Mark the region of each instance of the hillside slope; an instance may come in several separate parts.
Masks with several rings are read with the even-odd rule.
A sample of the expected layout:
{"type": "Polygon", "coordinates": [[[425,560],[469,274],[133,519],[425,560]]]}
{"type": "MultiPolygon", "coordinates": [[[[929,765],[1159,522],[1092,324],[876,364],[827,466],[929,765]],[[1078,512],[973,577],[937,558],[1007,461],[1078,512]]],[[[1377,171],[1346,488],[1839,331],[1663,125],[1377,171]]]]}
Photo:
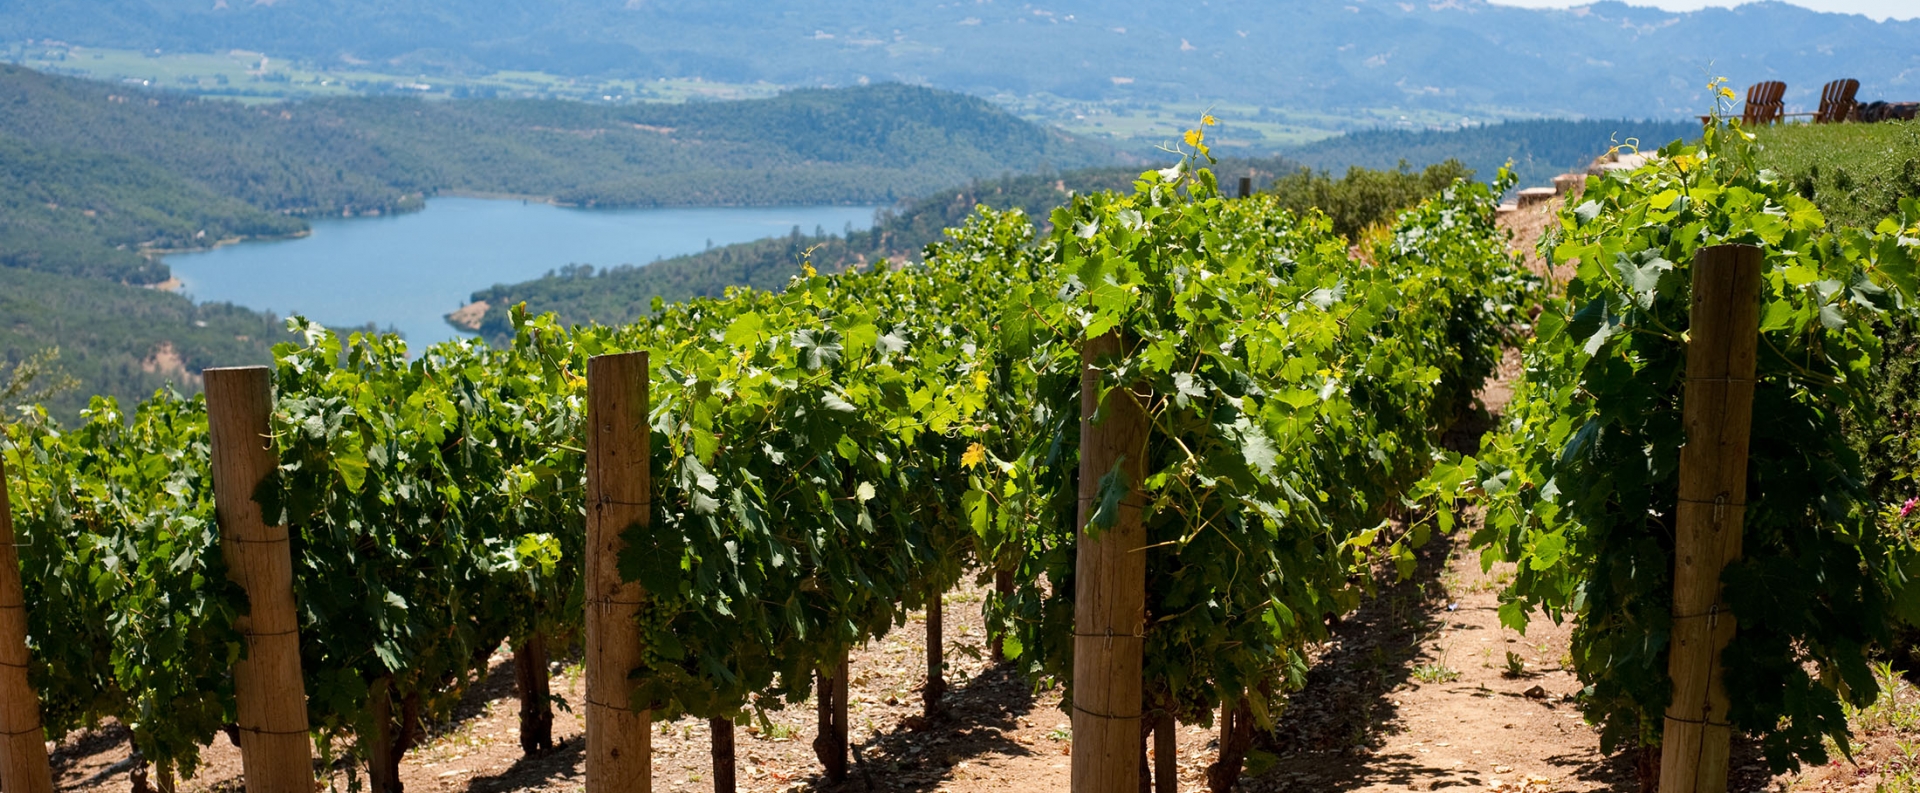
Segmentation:
{"type": "Polygon", "coordinates": [[[235,236],[298,233],[305,225],[288,217],[389,212],[416,208],[423,196],[449,191],[527,195],[586,205],[760,205],[884,203],[976,179],[1046,167],[1076,168],[1113,161],[1110,151],[1022,121],[977,98],[901,85],[789,92],[773,99],[676,105],[599,106],[559,101],[476,100],[437,103],[403,98],[347,98],[253,107],[0,67],[0,189],[0,262],[50,271],[104,275],[139,284],[165,280],[164,266],[140,266],[139,248],[178,248],[235,236]]]}
{"type": "Polygon", "coordinates": [[[815,86],[898,80],[984,94],[1051,94],[1075,98],[1234,101],[1295,108],[1410,107],[1477,115],[1489,107],[1522,114],[1683,117],[1707,105],[1703,75],[1709,67],[1741,84],[1771,77],[1790,82],[1789,103],[1809,105],[1825,80],[1848,75],[1863,80],[1865,98],[1920,98],[1920,21],[1876,23],[1864,17],[1819,13],[1773,1],[1678,14],[1606,1],[1560,11],[1529,10],[1470,0],[1413,3],[1388,0],[1212,0],[1179,13],[1149,0],[1062,0],[1046,4],[859,0],[714,0],[673,3],[643,0],[303,0],[221,4],[199,0],[49,0],[0,6],[0,41],[54,39],[92,46],[212,52],[241,48],[334,64],[371,62],[396,74],[520,70],[635,77],[684,77],[815,86]]]}
{"type": "Polygon", "coordinates": [[[0,267],[0,370],[0,383],[11,366],[52,348],[60,352],[53,368],[77,378],[80,387],[57,395],[44,404],[65,423],[74,418],[94,394],[116,397],[126,406],[169,384],[186,392],[199,391],[199,373],[206,367],[271,363],[272,344],[293,340],[276,317],[225,304],[197,304],[179,295],[88,279],[0,267]]]}

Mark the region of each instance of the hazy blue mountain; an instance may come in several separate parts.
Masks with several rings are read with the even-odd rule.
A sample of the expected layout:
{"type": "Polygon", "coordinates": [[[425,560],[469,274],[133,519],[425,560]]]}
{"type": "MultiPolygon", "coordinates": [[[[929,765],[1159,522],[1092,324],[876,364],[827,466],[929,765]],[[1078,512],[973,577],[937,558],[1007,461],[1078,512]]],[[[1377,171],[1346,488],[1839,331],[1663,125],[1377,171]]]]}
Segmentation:
{"type": "Polygon", "coordinates": [[[1920,99],[1920,21],[1876,23],[1863,16],[1823,14],[1776,2],[1676,14],[1608,1],[1561,12],[1493,6],[1481,0],[1213,0],[1185,4],[1130,0],[951,3],[891,0],[82,0],[16,0],[0,5],[0,40],[53,39],[84,45],[202,51],[249,48],[336,64],[366,62],[424,72],[529,69],[584,75],[687,76],[796,85],[837,85],[894,80],[979,93],[1050,93],[1068,97],[1219,100],[1313,109],[1398,106],[1475,113],[1488,109],[1556,115],[1676,117],[1701,111],[1709,69],[1741,84],[1768,77],[1790,82],[1790,102],[1810,104],[1823,81],[1846,75],[1863,80],[1863,98],[1920,99]]]}

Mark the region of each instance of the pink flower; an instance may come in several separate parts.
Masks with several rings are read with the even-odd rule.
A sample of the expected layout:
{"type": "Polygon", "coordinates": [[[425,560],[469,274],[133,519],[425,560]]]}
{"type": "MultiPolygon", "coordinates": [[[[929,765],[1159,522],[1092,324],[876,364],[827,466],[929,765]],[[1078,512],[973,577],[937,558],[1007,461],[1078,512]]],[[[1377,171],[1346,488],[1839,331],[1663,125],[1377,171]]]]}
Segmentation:
{"type": "Polygon", "coordinates": [[[1900,517],[1905,518],[1910,516],[1918,509],[1920,509],[1920,497],[1912,498],[1905,502],[1900,512],[1900,517]]]}

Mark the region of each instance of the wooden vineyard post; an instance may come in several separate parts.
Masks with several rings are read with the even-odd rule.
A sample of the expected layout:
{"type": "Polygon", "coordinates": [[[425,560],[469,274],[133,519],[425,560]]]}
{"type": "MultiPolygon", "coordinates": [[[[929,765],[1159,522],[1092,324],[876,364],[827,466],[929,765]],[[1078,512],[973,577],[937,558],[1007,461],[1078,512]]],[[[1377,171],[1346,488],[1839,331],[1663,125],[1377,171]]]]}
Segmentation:
{"type": "Polygon", "coordinates": [[[1242,199],[1251,197],[1253,190],[1253,179],[1250,177],[1240,177],[1238,184],[1238,197],[1242,199]]]}
{"type": "Polygon", "coordinates": [[[643,352],[591,357],[588,368],[588,483],[586,612],[586,772],[588,793],[649,793],[651,784],[650,710],[634,710],[630,699],[635,687],[628,675],[641,664],[642,649],[636,619],[643,594],[639,585],[622,581],[617,560],[625,545],[622,533],[630,526],[650,524],[649,357],[643,352]]]}
{"type": "Polygon", "coordinates": [[[1142,718],[1142,731],[1139,744],[1139,784],[1138,793],[1154,793],[1153,789],[1152,760],[1150,756],[1150,744],[1153,739],[1151,719],[1142,718]]]}
{"type": "Polygon", "coordinates": [[[246,653],[234,668],[238,736],[247,793],[313,793],[315,782],[301,662],[288,526],[267,524],[255,493],[278,465],[268,426],[272,400],[268,367],[210,368],[203,372],[208,414],[216,517],[229,577],[246,591],[251,610],[235,622],[246,641],[246,653]]]}
{"type": "Polygon", "coordinates": [[[1660,782],[1661,793],[1724,793],[1727,785],[1730,745],[1729,702],[1721,667],[1721,654],[1735,634],[1735,620],[1724,599],[1720,580],[1723,568],[1741,555],[1757,344],[1762,251],[1753,246],[1727,245],[1702,249],[1694,261],[1690,332],[1682,413],[1687,438],[1680,455],[1672,635],[1669,666],[1673,696],[1664,722],[1660,782]]]}
{"type": "Polygon", "coordinates": [[[930,722],[941,713],[941,702],[946,690],[944,677],[943,604],[943,595],[936,593],[931,597],[926,614],[926,679],[923,691],[923,718],[930,722]]]}
{"type": "Polygon", "coordinates": [[[1078,518],[1081,528],[1077,546],[1075,586],[1071,788],[1078,793],[1107,793],[1136,790],[1140,783],[1141,727],[1146,563],[1141,484],[1144,477],[1148,421],[1141,401],[1122,387],[1107,392],[1101,422],[1091,420],[1102,409],[1100,360],[1122,354],[1120,336],[1110,333],[1084,342],[1078,518]],[[1101,483],[1117,466],[1127,488],[1112,526],[1088,532],[1100,502],[1101,483]]]}
{"type": "Polygon", "coordinates": [[[395,730],[392,696],[392,678],[388,676],[374,680],[368,695],[367,709],[374,726],[370,749],[367,753],[369,788],[373,793],[391,793],[402,789],[398,774],[399,757],[395,751],[396,733],[404,734],[405,727],[395,730]]]}
{"type": "Polygon", "coordinates": [[[28,620],[6,480],[5,462],[0,458],[0,789],[8,793],[53,793],[50,765],[39,710],[39,700],[29,681],[28,620]]]}

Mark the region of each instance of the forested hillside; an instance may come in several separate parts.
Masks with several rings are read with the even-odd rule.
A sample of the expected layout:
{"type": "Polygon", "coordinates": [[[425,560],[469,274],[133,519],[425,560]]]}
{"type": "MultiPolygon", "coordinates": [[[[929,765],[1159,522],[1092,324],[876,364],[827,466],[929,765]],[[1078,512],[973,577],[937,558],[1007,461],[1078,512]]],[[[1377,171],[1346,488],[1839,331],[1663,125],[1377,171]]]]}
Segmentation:
{"type": "Polygon", "coordinates": [[[45,401],[48,410],[65,420],[76,416],[94,394],[116,397],[127,405],[170,383],[184,391],[198,391],[201,371],[207,367],[258,364],[270,361],[272,344],[293,340],[276,317],[228,304],[196,304],[183,296],[115,283],[0,267],[0,368],[0,384],[4,384],[11,368],[48,350],[59,350],[49,370],[69,376],[78,383],[45,401]]]}
{"type": "Polygon", "coordinates": [[[103,275],[138,284],[165,280],[165,268],[137,261],[139,249],[207,244],[224,237],[296,233],[304,224],[286,217],[393,212],[417,207],[423,196],[449,191],[528,195],[587,205],[758,205],[889,202],[969,180],[1048,167],[1073,168],[1111,161],[1111,152],[1026,123],[978,99],[901,85],[791,92],[772,99],[725,103],[608,107],[556,101],[429,102],[402,98],[347,98],[255,107],[46,75],[0,66],[0,186],[10,188],[0,210],[0,262],[49,271],[103,275]]]}
{"type": "Polygon", "coordinates": [[[350,98],[252,106],[0,67],[0,373],[56,345],[62,349],[57,368],[79,378],[79,389],[52,400],[55,411],[71,416],[95,392],[133,400],[167,381],[191,388],[203,367],[264,362],[281,328],[273,317],[234,306],[197,306],[184,297],[138,288],[170,277],[158,253],[234,239],[302,233],[308,216],[405,212],[438,192],[530,195],[583,205],[745,205],[883,203],[1005,173],[1111,162],[1111,152],[1020,120],[976,98],[900,85],[795,92],[755,101],[613,107],[556,101],[430,101],[402,98],[350,98]]]}
{"type": "Polygon", "coordinates": [[[166,267],[141,248],[167,249],[207,244],[230,237],[288,235],[305,229],[304,222],[286,215],[262,210],[181,173],[137,157],[36,142],[0,133],[0,266],[53,272],[139,284],[166,280],[166,267]]]}

